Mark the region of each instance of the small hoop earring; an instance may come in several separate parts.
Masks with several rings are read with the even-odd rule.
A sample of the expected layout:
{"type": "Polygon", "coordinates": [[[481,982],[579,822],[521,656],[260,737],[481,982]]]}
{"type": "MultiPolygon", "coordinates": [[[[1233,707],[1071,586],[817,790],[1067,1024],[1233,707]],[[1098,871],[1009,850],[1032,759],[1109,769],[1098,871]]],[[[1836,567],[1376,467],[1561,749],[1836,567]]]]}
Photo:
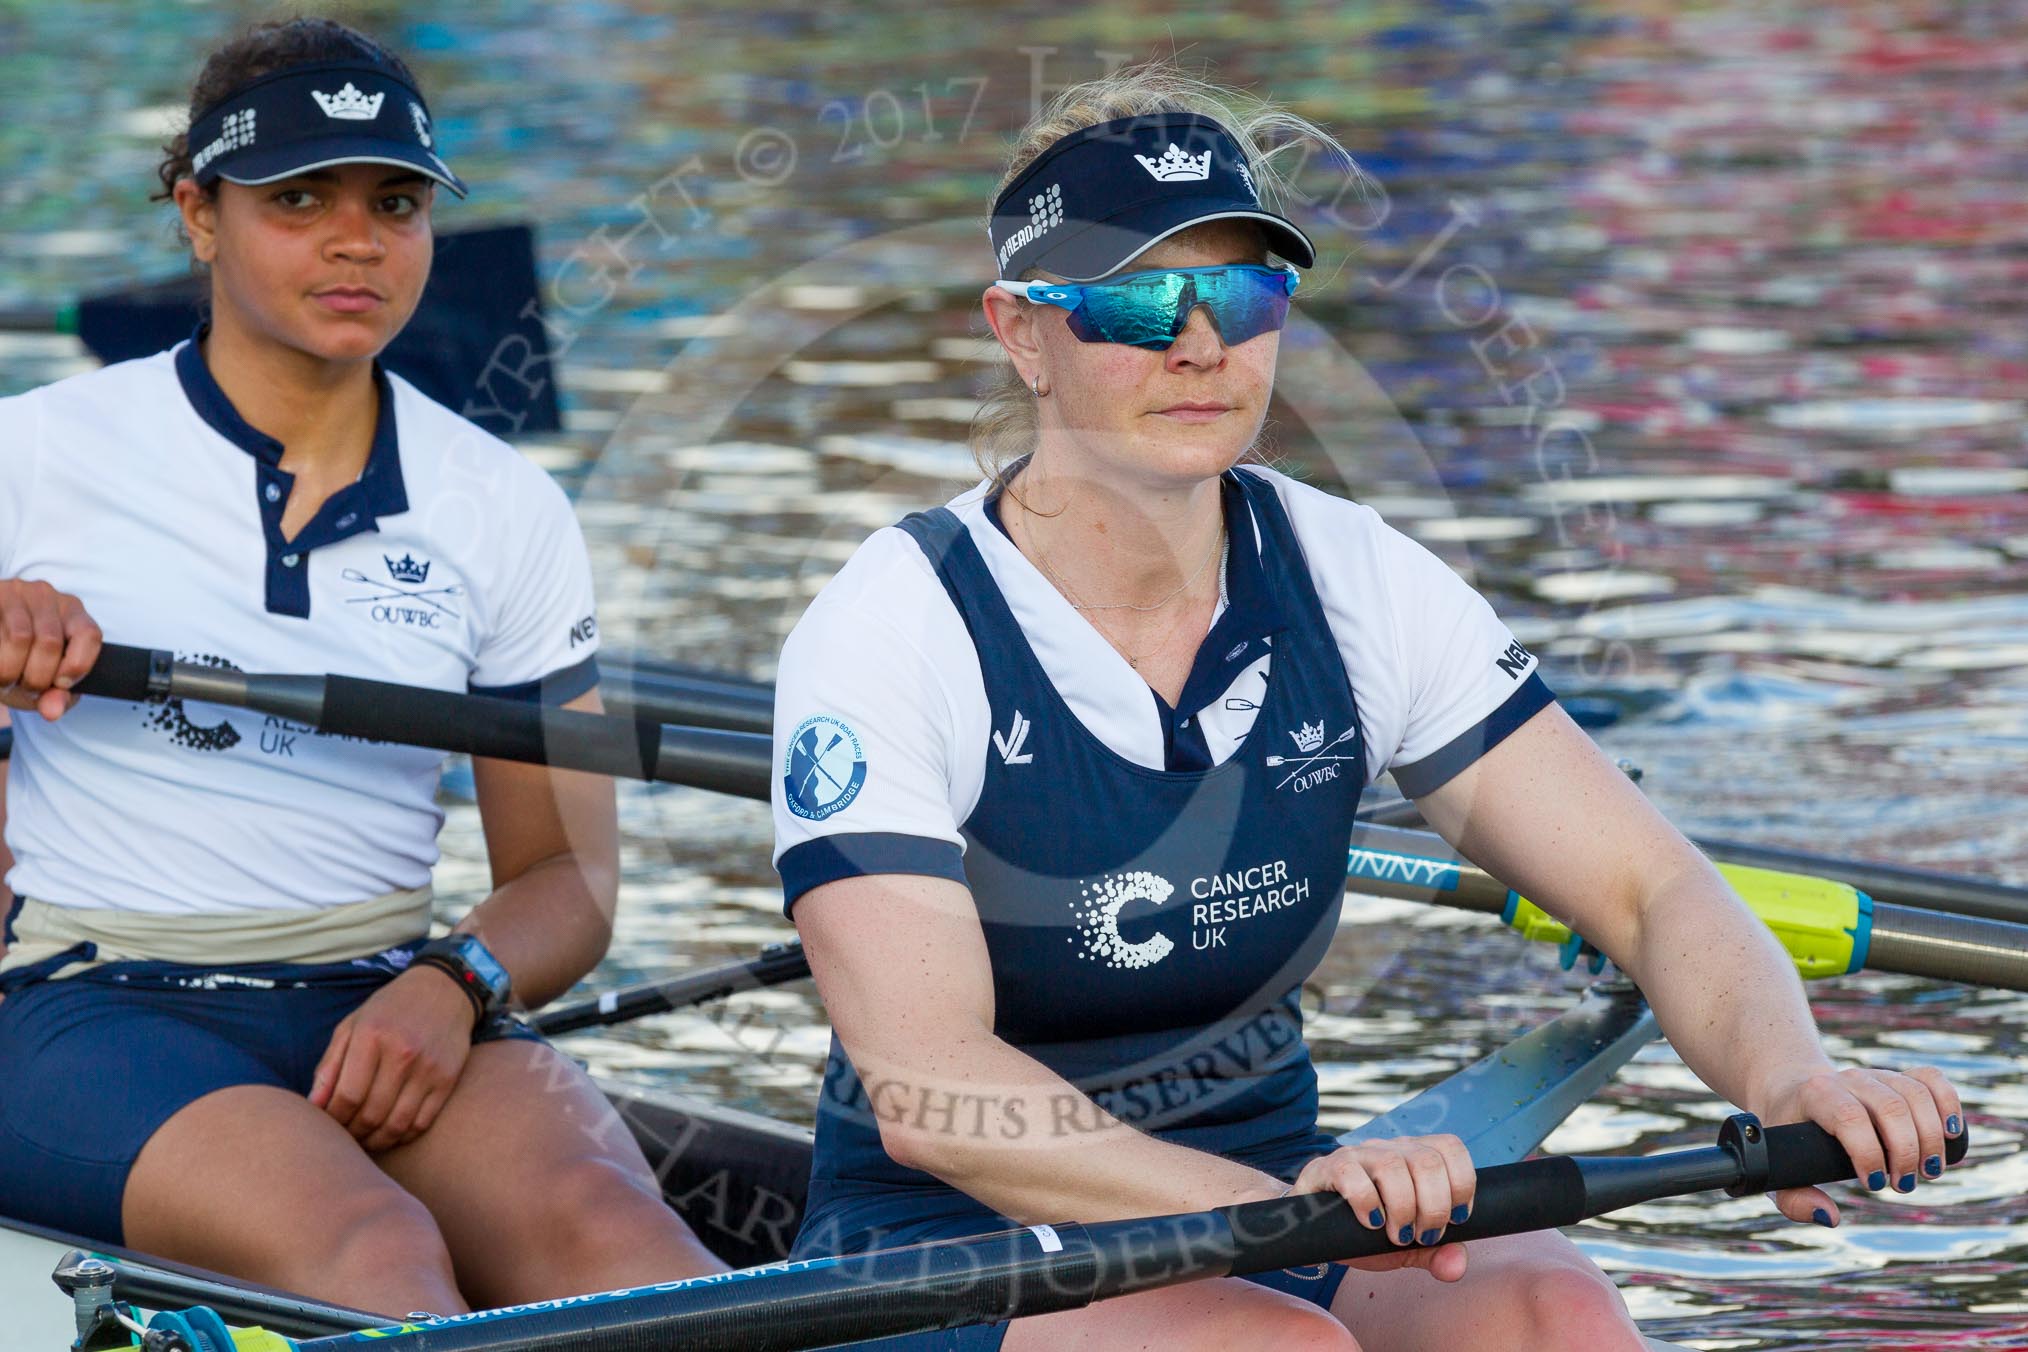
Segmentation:
{"type": "Polygon", "coordinates": [[[1032,392],[1037,398],[1046,397],[1040,386],[1040,375],[1039,371],[1031,381],[1031,388],[1032,392]]]}

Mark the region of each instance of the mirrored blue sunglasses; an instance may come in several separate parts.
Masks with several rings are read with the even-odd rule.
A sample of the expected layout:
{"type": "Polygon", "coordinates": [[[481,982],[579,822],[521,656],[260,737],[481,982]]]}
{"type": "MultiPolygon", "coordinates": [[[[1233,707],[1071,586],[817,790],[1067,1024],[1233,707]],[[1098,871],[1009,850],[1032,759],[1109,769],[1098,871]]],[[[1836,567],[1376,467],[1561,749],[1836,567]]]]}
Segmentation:
{"type": "Polygon", "coordinates": [[[996,281],[995,286],[1034,302],[1058,306],[1069,312],[1068,327],[1081,341],[1125,344],[1152,350],[1167,350],[1182,332],[1192,311],[1199,305],[1206,307],[1225,344],[1235,345],[1283,327],[1299,278],[1291,268],[1235,264],[1140,272],[1092,283],[1064,284],[1046,282],[996,281]]]}

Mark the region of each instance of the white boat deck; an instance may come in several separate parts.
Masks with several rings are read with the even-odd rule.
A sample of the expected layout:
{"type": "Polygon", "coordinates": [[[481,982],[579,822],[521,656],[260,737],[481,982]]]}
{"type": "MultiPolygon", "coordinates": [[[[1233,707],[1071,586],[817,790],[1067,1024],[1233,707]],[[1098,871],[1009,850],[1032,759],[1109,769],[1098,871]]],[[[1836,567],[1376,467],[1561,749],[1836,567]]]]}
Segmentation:
{"type": "Polygon", "coordinates": [[[65,1249],[60,1245],[0,1225],[0,1346],[11,1352],[64,1352],[71,1344],[76,1334],[70,1303],[50,1280],[50,1274],[65,1249]]]}

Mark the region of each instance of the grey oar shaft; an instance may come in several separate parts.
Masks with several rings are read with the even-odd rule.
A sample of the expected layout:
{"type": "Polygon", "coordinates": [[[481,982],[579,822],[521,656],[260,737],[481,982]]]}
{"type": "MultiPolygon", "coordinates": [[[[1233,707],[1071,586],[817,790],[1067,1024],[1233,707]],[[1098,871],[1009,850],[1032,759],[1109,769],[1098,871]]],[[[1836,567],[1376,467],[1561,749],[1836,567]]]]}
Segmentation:
{"type": "MultiPolygon", "coordinates": [[[[1954,915],[1875,900],[1865,969],[2028,992],[2028,926],[1983,918],[1954,915]]],[[[1442,905],[1494,915],[1504,914],[1510,889],[1476,866],[1460,858],[1439,836],[1426,832],[1363,824],[1354,831],[1348,879],[1349,891],[1442,905]]]]}
{"type": "Polygon", "coordinates": [[[1954,915],[1876,902],[1870,949],[1866,963],[1867,969],[2028,992],[2028,946],[2024,946],[2025,927],[2001,921],[1954,915]]]}
{"type": "Polygon", "coordinates": [[[1463,858],[1437,834],[1362,821],[1353,831],[1348,860],[1348,891],[1437,904],[1500,916],[1505,908],[1510,890],[1482,869],[1463,858]]]}

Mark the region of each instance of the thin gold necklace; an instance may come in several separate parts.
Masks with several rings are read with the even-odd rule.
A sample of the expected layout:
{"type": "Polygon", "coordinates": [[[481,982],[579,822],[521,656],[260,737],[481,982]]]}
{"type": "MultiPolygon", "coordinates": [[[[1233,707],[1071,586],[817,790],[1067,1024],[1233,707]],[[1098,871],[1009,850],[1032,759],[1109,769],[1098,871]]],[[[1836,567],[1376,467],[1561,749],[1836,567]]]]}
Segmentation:
{"type": "Polygon", "coordinates": [[[1126,603],[1091,605],[1081,602],[1067,583],[1055,570],[1026,520],[1028,514],[1024,504],[1023,526],[1044,572],[1075,609],[1088,615],[1089,620],[1134,670],[1138,671],[1140,664],[1163,649],[1176,636],[1173,629],[1163,635],[1153,647],[1136,654],[1128,650],[1125,644],[1089,612],[1126,609],[1148,613],[1166,606],[1201,577],[1214,554],[1220,558],[1220,598],[1223,599],[1225,588],[1224,577],[1229,544],[1222,524],[1213,548],[1195,572],[1181,586],[1158,602],[1145,605],[1126,603]]]}
{"type": "Polygon", "coordinates": [[[1181,595],[1202,577],[1213,557],[1221,555],[1226,542],[1222,523],[1211,548],[1193,573],[1171,592],[1156,602],[1144,604],[1128,603],[1095,604],[1082,602],[1054,567],[1040,541],[1027,522],[1028,510],[1023,505],[1023,525],[1045,573],[1078,611],[1096,611],[1129,610],[1146,613],[1161,609],[1181,595]]]}

